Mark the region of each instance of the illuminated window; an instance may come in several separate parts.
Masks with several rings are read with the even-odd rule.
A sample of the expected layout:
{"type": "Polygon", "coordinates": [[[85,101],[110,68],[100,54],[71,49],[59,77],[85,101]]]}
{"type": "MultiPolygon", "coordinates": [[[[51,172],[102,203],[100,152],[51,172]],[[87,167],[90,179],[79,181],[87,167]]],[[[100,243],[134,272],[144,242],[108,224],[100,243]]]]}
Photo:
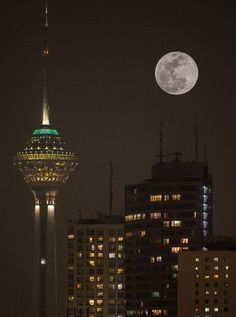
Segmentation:
{"type": "Polygon", "coordinates": [[[179,194],[172,194],[171,198],[173,199],[171,200],[180,200],[181,199],[181,195],[179,194]]]}
{"type": "Polygon", "coordinates": [[[205,307],[205,312],[209,312],[210,311],[209,307],[205,307]]]}
{"type": "Polygon", "coordinates": [[[131,221],[136,220],[145,219],[146,215],[145,213],[136,213],[138,214],[126,215],[125,217],[125,221],[131,221]]]}
{"type": "Polygon", "coordinates": [[[99,242],[103,242],[104,238],[101,236],[97,238],[98,243],[99,242]]]}
{"type": "MultiPolygon", "coordinates": [[[[46,265],[46,259],[45,258],[41,258],[40,262],[42,266],[43,265],[46,265]]],[[[69,270],[69,267],[68,268],[69,270]]]]}
{"type": "Polygon", "coordinates": [[[162,314],[162,309],[152,309],[152,315],[155,316],[161,316],[162,314]]]}
{"type": "Polygon", "coordinates": [[[113,275],[109,276],[109,282],[114,282],[115,280],[115,276],[111,276],[113,275]]]}
{"type": "Polygon", "coordinates": [[[100,251],[104,250],[103,249],[103,244],[98,244],[97,249],[100,251]]]}
{"type": "Polygon", "coordinates": [[[218,266],[214,266],[214,270],[219,270],[219,267],[218,266]]]}
{"type": "Polygon", "coordinates": [[[188,238],[181,238],[181,244],[188,244],[189,240],[188,238]]]}
{"type": "Polygon", "coordinates": [[[171,221],[171,226],[174,227],[180,227],[181,225],[181,221],[179,220],[175,220],[171,221]]]}
{"type": "Polygon", "coordinates": [[[95,250],[95,245],[93,243],[91,246],[91,250],[95,251],[93,250],[95,250]]]}
{"type": "Polygon", "coordinates": [[[89,263],[90,266],[95,266],[95,261],[94,260],[90,260],[89,263]]]}
{"type": "Polygon", "coordinates": [[[150,195],[149,200],[151,201],[149,202],[161,201],[162,199],[162,195],[160,194],[156,194],[154,195],[150,195]]]}
{"type": "Polygon", "coordinates": [[[99,306],[103,305],[103,300],[99,299],[97,301],[97,305],[99,306]]]}
{"type": "Polygon", "coordinates": [[[123,284],[121,283],[117,285],[117,287],[119,290],[123,289],[123,284]]]}
{"type": "Polygon", "coordinates": [[[172,265],[171,268],[173,271],[178,271],[178,265],[172,265]]]}
{"type": "Polygon", "coordinates": [[[103,276],[97,276],[97,281],[99,282],[103,281],[103,276]]]}
{"type": "Polygon", "coordinates": [[[161,212],[153,212],[155,213],[150,213],[150,219],[160,219],[161,217],[161,212]]]}
{"type": "Polygon", "coordinates": [[[82,284],[78,283],[77,285],[77,289],[82,289],[82,284]]]}
{"type": "Polygon", "coordinates": [[[68,299],[69,303],[70,302],[74,301],[74,296],[69,296],[68,299]]]}
{"type": "Polygon", "coordinates": [[[217,258],[216,256],[214,259],[215,262],[218,262],[219,260],[218,256],[217,258]]]}
{"type": "Polygon", "coordinates": [[[198,271],[199,269],[199,267],[197,265],[195,268],[195,271],[198,271]]]}
{"type": "Polygon", "coordinates": [[[109,289],[115,290],[115,283],[110,283],[108,286],[109,289]]]}
{"type": "Polygon", "coordinates": [[[101,307],[97,307],[96,311],[99,313],[102,313],[103,312],[103,308],[101,307]]]}
{"type": "Polygon", "coordinates": [[[122,236],[120,236],[116,239],[120,242],[124,240],[124,237],[122,236]]]}
{"type": "Polygon", "coordinates": [[[209,291],[205,291],[205,295],[209,295],[211,293],[209,291]]]}
{"type": "Polygon", "coordinates": [[[98,252],[97,257],[99,258],[103,258],[103,253],[102,252],[98,252]]]}
{"type": "Polygon", "coordinates": [[[161,262],[162,261],[162,257],[161,256],[157,256],[156,258],[156,262],[161,262]]]}
{"type": "Polygon", "coordinates": [[[163,221],[163,226],[165,227],[169,227],[170,223],[169,221],[163,221]]]}
{"type": "Polygon", "coordinates": [[[123,274],[124,270],[123,268],[117,268],[117,274],[123,274]]]}
{"type": "Polygon", "coordinates": [[[94,258],[95,256],[96,255],[92,252],[89,253],[89,258],[94,258]]]}
{"type": "Polygon", "coordinates": [[[199,262],[201,260],[199,258],[195,258],[195,262],[199,262]]]}
{"type": "Polygon", "coordinates": [[[151,257],[150,258],[150,263],[155,263],[155,257],[153,256],[151,257]]]}
{"type": "Polygon", "coordinates": [[[177,252],[181,251],[182,248],[180,247],[172,247],[171,249],[171,253],[179,253],[177,252]]]}
{"type": "Polygon", "coordinates": [[[79,252],[80,253],[77,253],[78,258],[82,258],[83,257],[83,253],[79,252]]]}
{"type": "Polygon", "coordinates": [[[168,212],[164,212],[163,218],[165,219],[168,218],[168,212]]]}
{"type": "Polygon", "coordinates": [[[121,244],[118,245],[118,250],[123,250],[123,245],[121,244]]]}
{"type": "Polygon", "coordinates": [[[229,274],[225,274],[224,276],[227,280],[229,278],[229,274]]]}
{"type": "Polygon", "coordinates": [[[93,306],[94,304],[94,299],[89,299],[89,305],[93,306]]]}
{"type": "Polygon", "coordinates": [[[168,245],[170,241],[170,239],[168,238],[164,238],[163,241],[163,245],[168,245]]]}
{"type": "Polygon", "coordinates": [[[93,237],[89,237],[89,242],[92,243],[93,241],[93,237]]]}
{"type": "Polygon", "coordinates": [[[99,291],[97,293],[97,297],[103,297],[103,292],[99,291]]]}
{"type": "Polygon", "coordinates": [[[74,234],[68,234],[68,239],[74,239],[74,234]]]}
{"type": "Polygon", "coordinates": [[[143,237],[146,235],[146,231],[144,230],[140,230],[142,231],[138,232],[138,236],[143,237]]]}
{"type": "Polygon", "coordinates": [[[225,266],[225,270],[229,270],[229,266],[225,266]]]}
{"type": "Polygon", "coordinates": [[[115,242],[116,240],[116,238],[114,237],[109,237],[109,242],[115,242]]]}
{"type": "Polygon", "coordinates": [[[126,232],[125,234],[126,238],[130,238],[134,236],[134,233],[132,232],[126,232]]]}
{"type": "Polygon", "coordinates": [[[199,274],[196,274],[195,277],[197,279],[199,279],[199,274]]]}
{"type": "Polygon", "coordinates": [[[96,285],[97,289],[98,289],[102,290],[103,288],[103,283],[99,283],[96,285]]]}
{"type": "Polygon", "coordinates": [[[159,291],[156,291],[152,292],[152,297],[158,297],[159,299],[160,295],[160,292],[159,291]]]}
{"type": "Polygon", "coordinates": [[[114,253],[109,253],[109,258],[115,258],[116,256],[116,254],[114,253]]]}
{"type": "Polygon", "coordinates": [[[89,276],[89,280],[90,282],[94,282],[95,281],[95,277],[93,276],[89,276]]]}
{"type": "Polygon", "coordinates": [[[196,217],[197,219],[197,212],[195,210],[193,215],[195,219],[196,217]]]}
{"type": "MultiPolygon", "coordinates": [[[[74,266],[73,265],[69,265],[68,268],[69,271],[73,271],[74,270],[74,266]]],[[[43,264],[46,264],[46,260],[44,259],[43,259],[40,261],[45,260],[45,263],[43,264]]],[[[42,263],[42,262],[41,261],[41,263],[42,263]]]]}
{"type": "Polygon", "coordinates": [[[164,197],[164,201],[168,201],[170,199],[169,194],[165,194],[164,197]]]}
{"type": "Polygon", "coordinates": [[[209,275],[205,275],[205,279],[209,279],[211,277],[209,275]]]}
{"type": "Polygon", "coordinates": [[[217,308],[216,306],[214,309],[214,312],[218,312],[219,310],[218,306],[217,308]]]}

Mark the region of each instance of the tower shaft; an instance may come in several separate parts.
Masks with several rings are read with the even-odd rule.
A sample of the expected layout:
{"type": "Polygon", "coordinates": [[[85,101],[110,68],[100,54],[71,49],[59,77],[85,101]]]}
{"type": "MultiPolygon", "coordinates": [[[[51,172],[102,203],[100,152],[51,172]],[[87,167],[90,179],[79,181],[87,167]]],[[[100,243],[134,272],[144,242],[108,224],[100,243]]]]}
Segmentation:
{"type": "Polygon", "coordinates": [[[35,200],[35,215],[34,230],[35,234],[34,239],[34,287],[33,285],[34,293],[34,317],[57,317],[57,282],[56,247],[55,212],[55,202],[56,192],[48,191],[39,192],[34,190],[35,200]]]}

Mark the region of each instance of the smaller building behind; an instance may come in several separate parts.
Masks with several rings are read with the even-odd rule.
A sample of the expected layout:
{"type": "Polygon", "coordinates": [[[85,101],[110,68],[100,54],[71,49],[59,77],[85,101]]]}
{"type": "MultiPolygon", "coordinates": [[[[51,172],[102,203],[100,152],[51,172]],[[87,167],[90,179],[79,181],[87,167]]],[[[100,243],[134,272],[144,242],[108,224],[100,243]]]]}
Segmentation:
{"type": "Polygon", "coordinates": [[[99,214],[96,219],[81,219],[77,222],[68,221],[68,245],[67,290],[67,317],[83,316],[90,317],[124,317],[124,228],[123,219],[119,216],[104,216],[99,214]]]}
{"type": "Polygon", "coordinates": [[[181,317],[185,316],[200,317],[231,317],[236,316],[236,268],[236,250],[230,250],[191,251],[181,252],[178,255],[178,316],[181,317]]]}

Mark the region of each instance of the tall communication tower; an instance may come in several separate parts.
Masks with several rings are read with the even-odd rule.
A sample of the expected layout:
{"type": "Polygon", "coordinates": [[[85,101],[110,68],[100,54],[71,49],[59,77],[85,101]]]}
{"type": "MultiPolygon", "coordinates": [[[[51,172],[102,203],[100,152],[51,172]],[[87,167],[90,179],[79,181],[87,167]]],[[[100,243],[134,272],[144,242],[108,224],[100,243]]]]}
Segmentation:
{"type": "Polygon", "coordinates": [[[45,41],[42,54],[43,56],[43,90],[42,113],[42,124],[36,129],[33,132],[23,151],[17,153],[13,160],[14,164],[20,171],[23,175],[25,183],[29,186],[34,195],[35,200],[34,213],[34,311],[33,317],[57,317],[57,272],[56,249],[56,238],[55,213],[56,197],[59,190],[67,181],[70,175],[78,165],[78,160],[74,153],[69,151],[65,150],[65,144],[58,132],[50,123],[49,116],[48,91],[48,57],[49,53],[48,46],[48,10],[46,3],[44,28],[45,34],[45,41]]]}

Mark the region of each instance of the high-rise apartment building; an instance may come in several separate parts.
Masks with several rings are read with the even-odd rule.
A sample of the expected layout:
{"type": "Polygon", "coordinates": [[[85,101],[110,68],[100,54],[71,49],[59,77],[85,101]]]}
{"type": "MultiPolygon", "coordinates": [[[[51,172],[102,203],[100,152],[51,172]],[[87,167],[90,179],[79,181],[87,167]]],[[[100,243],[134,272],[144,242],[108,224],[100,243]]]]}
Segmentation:
{"type": "Polygon", "coordinates": [[[178,274],[178,316],[207,317],[227,317],[236,316],[236,304],[235,300],[236,296],[236,250],[211,250],[209,251],[190,251],[178,253],[178,265],[179,269],[178,274]]]}
{"type": "Polygon", "coordinates": [[[114,215],[110,216],[105,216],[99,215],[97,219],[81,219],[77,222],[68,222],[68,233],[67,237],[68,243],[67,284],[67,316],[70,317],[105,317],[125,317],[124,308],[124,227],[123,218],[114,215]]]}
{"type": "Polygon", "coordinates": [[[177,275],[178,269],[177,256],[179,251],[192,249],[193,250],[206,249],[206,241],[211,234],[212,228],[212,180],[206,163],[197,161],[185,162],[177,160],[170,162],[160,162],[152,167],[152,178],[139,183],[125,186],[125,209],[126,267],[126,316],[162,316],[177,317],[177,275]]]}

